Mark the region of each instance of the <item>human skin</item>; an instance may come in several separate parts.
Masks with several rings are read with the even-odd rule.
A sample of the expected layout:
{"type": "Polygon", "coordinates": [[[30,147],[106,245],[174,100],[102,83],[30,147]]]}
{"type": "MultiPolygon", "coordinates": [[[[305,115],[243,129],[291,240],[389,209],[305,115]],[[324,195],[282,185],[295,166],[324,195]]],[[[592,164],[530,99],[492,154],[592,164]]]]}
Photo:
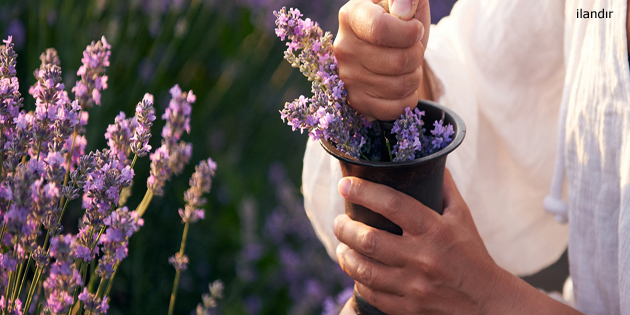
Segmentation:
{"type": "Polygon", "coordinates": [[[348,93],[348,103],[370,120],[393,120],[399,118],[406,107],[415,108],[419,97],[427,97],[424,90],[419,91],[424,73],[422,68],[424,51],[429,37],[430,16],[428,0],[415,0],[413,5],[406,5],[411,9],[401,13],[401,5],[405,0],[389,0],[390,14],[381,6],[377,4],[380,0],[350,0],[339,12],[339,30],[334,43],[333,49],[339,65],[339,74],[348,93]]]}
{"type": "MultiPolygon", "coordinates": [[[[346,214],[336,217],[333,229],[341,243],[337,248],[337,255],[341,268],[355,280],[358,292],[371,304],[390,315],[405,314],[582,314],[577,311],[555,300],[498,266],[489,255],[475,226],[473,219],[448,170],[446,169],[444,181],[444,211],[442,216],[428,208],[413,198],[389,187],[353,177],[346,177],[339,181],[338,190],[346,200],[361,205],[383,215],[402,228],[404,234],[400,236],[351,220],[346,214]]],[[[354,314],[349,300],[341,314],[354,314]]]]}

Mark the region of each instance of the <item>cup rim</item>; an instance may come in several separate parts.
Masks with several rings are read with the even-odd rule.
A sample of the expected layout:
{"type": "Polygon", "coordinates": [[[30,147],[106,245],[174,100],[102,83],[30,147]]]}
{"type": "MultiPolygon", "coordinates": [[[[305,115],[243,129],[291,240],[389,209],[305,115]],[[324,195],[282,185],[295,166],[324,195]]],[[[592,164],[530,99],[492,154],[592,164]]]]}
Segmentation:
{"type": "Polygon", "coordinates": [[[351,156],[338,150],[330,141],[324,139],[320,139],[320,143],[326,152],[338,159],[345,162],[357,165],[361,165],[375,167],[382,167],[405,166],[415,165],[424,163],[444,157],[460,146],[464,139],[466,132],[466,126],[462,118],[452,110],[437,103],[425,100],[418,100],[418,105],[432,106],[444,111],[446,115],[451,117],[454,123],[456,131],[455,137],[449,145],[441,150],[430,155],[417,159],[405,161],[391,162],[372,161],[360,159],[351,156]]]}

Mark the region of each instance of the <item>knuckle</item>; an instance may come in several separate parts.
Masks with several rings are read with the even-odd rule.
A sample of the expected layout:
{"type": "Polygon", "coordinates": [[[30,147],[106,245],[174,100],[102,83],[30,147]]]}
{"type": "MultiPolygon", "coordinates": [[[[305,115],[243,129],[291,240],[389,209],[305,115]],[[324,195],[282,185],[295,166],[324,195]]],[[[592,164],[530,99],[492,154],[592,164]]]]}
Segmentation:
{"type": "Polygon", "coordinates": [[[436,259],[429,256],[430,257],[426,257],[422,263],[422,270],[423,270],[425,274],[429,274],[430,275],[435,274],[439,264],[436,259]]]}
{"type": "Polygon", "coordinates": [[[378,239],[378,235],[375,230],[369,230],[362,232],[360,239],[361,249],[365,254],[370,255],[376,252],[377,245],[378,239]]]}
{"type": "Polygon", "coordinates": [[[429,285],[423,282],[416,282],[410,286],[410,292],[413,297],[419,300],[421,300],[425,299],[430,295],[431,289],[429,285]]]}
{"type": "Polygon", "coordinates": [[[349,17],[352,11],[350,8],[351,2],[348,2],[342,6],[339,11],[338,18],[340,23],[338,24],[343,25],[344,25],[349,21],[349,17]]]}
{"type": "Polygon", "coordinates": [[[357,269],[357,281],[368,287],[372,285],[373,279],[373,272],[372,267],[368,264],[360,264],[357,269]]]}

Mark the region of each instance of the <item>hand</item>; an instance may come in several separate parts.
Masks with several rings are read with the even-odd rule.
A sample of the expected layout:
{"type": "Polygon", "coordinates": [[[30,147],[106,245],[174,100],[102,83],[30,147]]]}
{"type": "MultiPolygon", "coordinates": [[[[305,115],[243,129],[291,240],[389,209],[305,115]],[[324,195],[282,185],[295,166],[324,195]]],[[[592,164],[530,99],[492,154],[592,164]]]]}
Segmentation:
{"type": "Polygon", "coordinates": [[[428,39],[430,16],[428,0],[389,0],[390,15],[378,4],[379,0],[351,0],[342,7],[339,13],[339,30],[333,47],[339,66],[339,75],[348,93],[348,104],[371,120],[393,120],[399,118],[405,107],[416,108],[419,90],[422,81],[423,73],[422,67],[424,52],[428,39]]]}
{"type": "Polygon", "coordinates": [[[444,180],[444,211],[442,216],[410,197],[389,187],[352,177],[342,179],[338,186],[339,191],[348,201],[362,205],[385,216],[403,229],[402,236],[375,229],[342,215],[337,217],[334,224],[334,232],[341,243],[337,249],[337,256],[342,269],[356,281],[356,289],[369,303],[390,315],[401,314],[447,313],[454,314],[574,314],[578,312],[552,299],[496,265],[488,253],[477,231],[470,213],[447,169],[444,180]]]}

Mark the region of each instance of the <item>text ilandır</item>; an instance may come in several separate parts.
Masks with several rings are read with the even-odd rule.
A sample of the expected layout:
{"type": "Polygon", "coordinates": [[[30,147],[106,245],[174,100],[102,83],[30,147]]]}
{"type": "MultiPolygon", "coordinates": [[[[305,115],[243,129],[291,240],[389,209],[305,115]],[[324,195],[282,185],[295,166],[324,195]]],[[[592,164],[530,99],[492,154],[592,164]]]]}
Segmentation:
{"type": "Polygon", "coordinates": [[[590,11],[581,9],[577,9],[577,18],[586,18],[584,19],[591,18],[601,18],[599,19],[606,18],[611,18],[613,14],[613,11],[608,11],[604,9],[602,9],[598,11],[590,11]]]}

